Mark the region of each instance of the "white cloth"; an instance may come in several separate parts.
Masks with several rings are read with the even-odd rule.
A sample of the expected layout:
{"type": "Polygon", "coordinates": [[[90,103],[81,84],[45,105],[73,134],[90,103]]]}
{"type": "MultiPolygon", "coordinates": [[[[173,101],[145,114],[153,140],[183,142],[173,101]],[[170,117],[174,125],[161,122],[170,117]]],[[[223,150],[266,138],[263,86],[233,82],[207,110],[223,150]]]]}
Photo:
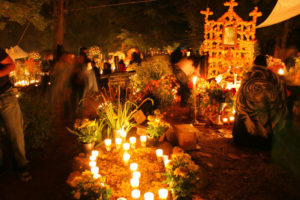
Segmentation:
{"type": "Polygon", "coordinates": [[[255,28],[260,28],[268,26],[279,23],[286,20],[296,16],[300,14],[300,0],[278,0],[278,1],[273,10],[267,19],[262,23],[255,28]]]}

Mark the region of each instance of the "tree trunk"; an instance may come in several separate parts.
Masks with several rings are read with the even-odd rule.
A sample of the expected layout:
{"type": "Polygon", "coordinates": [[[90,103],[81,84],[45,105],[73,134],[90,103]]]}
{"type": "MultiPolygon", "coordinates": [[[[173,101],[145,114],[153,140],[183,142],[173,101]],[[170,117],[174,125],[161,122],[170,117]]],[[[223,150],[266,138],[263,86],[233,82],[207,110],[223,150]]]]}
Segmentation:
{"type": "Polygon", "coordinates": [[[54,61],[57,61],[61,55],[62,54],[64,37],[64,0],[53,0],[53,11],[54,29],[54,40],[53,49],[54,57],[54,61]]]}

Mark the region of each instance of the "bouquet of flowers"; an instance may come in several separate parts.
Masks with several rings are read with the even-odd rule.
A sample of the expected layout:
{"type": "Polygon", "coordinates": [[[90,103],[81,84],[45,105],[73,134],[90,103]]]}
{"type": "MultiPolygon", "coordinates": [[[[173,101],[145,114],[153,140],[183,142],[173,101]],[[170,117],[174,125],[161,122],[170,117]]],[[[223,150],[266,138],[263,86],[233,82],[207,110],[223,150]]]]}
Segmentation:
{"type": "Polygon", "coordinates": [[[90,171],[86,170],[80,175],[82,176],[77,176],[71,181],[70,185],[74,188],[72,192],[74,199],[87,200],[109,200],[112,194],[112,191],[109,186],[105,184],[105,178],[101,176],[98,178],[94,178],[92,173],[90,171]]]}
{"type": "Polygon", "coordinates": [[[96,130],[98,130],[98,125],[96,120],[82,119],[77,119],[75,122],[74,126],[75,130],[70,130],[72,129],[67,128],[69,132],[70,132],[76,135],[79,142],[87,144],[93,143],[93,142],[97,141],[97,133],[100,132],[96,130]]]}
{"type": "Polygon", "coordinates": [[[93,59],[93,58],[97,58],[102,59],[102,56],[100,48],[97,46],[93,46],[91,47],[87,50],[87,54],[88,58],[93,59]]]}
{"type": "Polygon", "coordinates": [[[148,118],[149,121],[146,123],[148,124],[147,128],[147,132],[149,136],[149,137],[154,138],[159,138],[170,126],[171,125],[163,120],[163,116],[160,112],[159,110],[155,110],[154,113],[154,115],[149,115],[148,118]]]}
{"type": "Polygon", "coordinates": [[[170,189],[172,189],[177,200],[192,200],[192,195],[196,188],[196,184],[198,184],[202,181],[201,176],[200,177],[201,173],[199,166],[194,163],[191,158],[189,154],[185,153],[184,152],[181,148],[177,147],[176,146],[173,150],[173,154],[172,155],[171,160],[166,166],[166,171],[165,176],[167,177],[166,181],[169,185],[170,189]]]}

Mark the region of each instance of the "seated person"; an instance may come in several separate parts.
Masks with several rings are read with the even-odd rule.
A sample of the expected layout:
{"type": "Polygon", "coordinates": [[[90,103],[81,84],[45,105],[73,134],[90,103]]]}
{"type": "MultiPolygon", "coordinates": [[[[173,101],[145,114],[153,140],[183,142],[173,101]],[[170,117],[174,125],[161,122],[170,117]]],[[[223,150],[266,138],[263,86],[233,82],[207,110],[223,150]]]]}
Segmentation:
{"type": "Polygon", "coordinates": [[[254,65],[250,71],[246,73],[244,77],[236,98],[236,115],[233,130],[233,135],[234,143],[238,145],[263,148],[268,149],[271,147],[273,134],[277,134],[284,128],[287,116],[286,95],[282,80],[278,76],[270,70],[266,68],[267,64],[265,56],[259,55],[255,60],[254,65]]]}

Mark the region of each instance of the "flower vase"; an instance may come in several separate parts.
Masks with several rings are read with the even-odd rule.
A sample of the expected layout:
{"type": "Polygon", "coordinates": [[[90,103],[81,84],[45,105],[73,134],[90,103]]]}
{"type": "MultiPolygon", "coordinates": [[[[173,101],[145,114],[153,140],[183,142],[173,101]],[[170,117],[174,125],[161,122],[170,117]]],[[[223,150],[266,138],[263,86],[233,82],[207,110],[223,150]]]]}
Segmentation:
{"type": "Polygon", "coordinates": [[[86,154],[89,154],[93,149],[95,145],[95,142],[91,142],[93,143],[83,143],[83,147],[86,154]]]}

